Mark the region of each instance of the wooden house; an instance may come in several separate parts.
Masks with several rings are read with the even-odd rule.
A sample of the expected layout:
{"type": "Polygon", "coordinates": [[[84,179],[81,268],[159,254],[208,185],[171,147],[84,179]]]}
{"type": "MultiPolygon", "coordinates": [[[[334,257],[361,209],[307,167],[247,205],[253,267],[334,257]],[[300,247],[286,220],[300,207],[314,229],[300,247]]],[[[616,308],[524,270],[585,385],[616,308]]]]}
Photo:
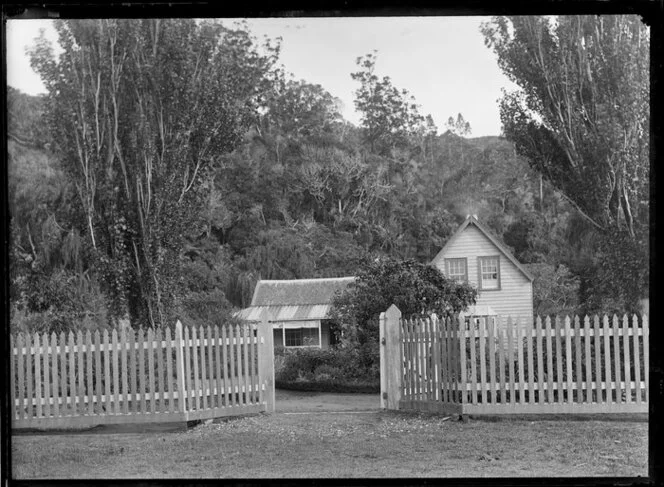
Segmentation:
{"type": "Polygon", "coordinates": [[[469,283],[478,290],[477,304],[469,308],[467,315],[478,316],[494,316],[519,318],[531,323],[533,318],[533,294],[532,285],[533,277],[523,265],[516,259],[502,242],[484,225],[473,215],[469,215],[437,255],[431,263],[437,267],[449,278],[469,283]]]}
{"type": "Polygon", "coordinates": [[[236,316],[249,321],[258,322],[262,321],[264,313],[268,313],[268,320],[272,323],[275,346],[283,346],[287,348],[310,347],[328,348],[332,343],[328,318],[332,300],[336,292],[344,290],[355,278],[350,276],[342,278],[331,278],[288,280],[260,280],[256,286],[250,307],[241,310],[236,316]]]}

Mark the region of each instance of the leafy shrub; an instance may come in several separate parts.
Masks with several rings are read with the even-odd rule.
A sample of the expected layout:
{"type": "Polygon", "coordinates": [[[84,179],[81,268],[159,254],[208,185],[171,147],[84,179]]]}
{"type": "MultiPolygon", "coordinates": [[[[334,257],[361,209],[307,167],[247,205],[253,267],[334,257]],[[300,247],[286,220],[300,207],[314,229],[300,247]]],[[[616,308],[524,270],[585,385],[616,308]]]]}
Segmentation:
{"type": "Polygon", "coordinates": [[[379,381],[379,360],[373,360],[367,365],[364,354],[355,348],[332,348],[328,349],[310,348],[304,348],[291,350],[281,348],[275,350],[275,375],[277,381],[337,381],[363,383],[373,383],[379,381]]]}

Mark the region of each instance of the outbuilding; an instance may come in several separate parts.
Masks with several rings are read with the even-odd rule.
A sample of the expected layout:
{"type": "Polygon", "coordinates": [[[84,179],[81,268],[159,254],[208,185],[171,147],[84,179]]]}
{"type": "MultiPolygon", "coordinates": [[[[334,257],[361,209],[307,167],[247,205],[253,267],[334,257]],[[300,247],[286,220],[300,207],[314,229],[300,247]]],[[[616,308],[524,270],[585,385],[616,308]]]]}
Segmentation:
{"type": "Polygon", "coordinates": [[[259,280],[254,291],[251,305],[238,313],[239,317],[248,321],[259,322],[263,319],[263,315],[267,312],[273,328],[275,346],[283,346],[287,348],[310,347],[328,348],[335,341],[330,332],[329,314],[334,295],[338,292],[345,290],[348,285],[354,281],[355,277],[304,279],[292,280],[259,280]]]}

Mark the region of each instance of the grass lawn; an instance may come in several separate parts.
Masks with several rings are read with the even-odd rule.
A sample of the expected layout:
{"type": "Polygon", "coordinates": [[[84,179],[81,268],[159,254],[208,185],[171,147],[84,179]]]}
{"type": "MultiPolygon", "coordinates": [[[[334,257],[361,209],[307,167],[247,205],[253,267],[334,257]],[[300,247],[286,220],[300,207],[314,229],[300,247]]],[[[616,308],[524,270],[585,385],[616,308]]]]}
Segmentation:
{"type": "Polygon", "coordinates": [[[233,419],[223,423],[202,425],[185,431],[167,433],[23,435],[13,437],[12,457],[13,477],[19,479],[46,478],[220,478],[368,477],[583,476],[647,476],[647,422],[589,421],[540,421],[518,420],[489,421],[471,420],[465,423],[432,416],[383,411],[361,413],[335,412],[276,414],[233,419]]]}

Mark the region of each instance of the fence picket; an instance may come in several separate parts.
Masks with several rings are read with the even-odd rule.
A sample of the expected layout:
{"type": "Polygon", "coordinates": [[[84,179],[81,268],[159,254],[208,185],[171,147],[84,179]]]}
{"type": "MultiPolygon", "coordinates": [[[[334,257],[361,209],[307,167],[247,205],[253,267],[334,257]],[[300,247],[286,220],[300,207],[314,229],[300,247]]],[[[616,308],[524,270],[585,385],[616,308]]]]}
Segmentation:
{"type": "Polygon", "coordinates": [[[44,397],[43,413],[45,417],[50,417],[50,379],[49,354],[48,347],[49,343],[48,336],[45,332],[41,337],[42,341],[43,351],[42,357],[43,369],[43,391],[44,397]]]}
{"type": "Polygon", "coordinates": [[[61,402],[62,406],[60,413],[61,416],[68,416],[70,411],[68,411],[67,404],[67,395],[68,397],[67,388],[67,363],[66,340],[66,336],[64,332],[61,332],[59,336],[60,351],[59,354],[60,363],[59,386],[62,398],[61,402]]]}
{"type": "Polygon", "coordinates": [[[641,331],[640,327],[639,329],[638,319],[635,313],[632,318],[633,340],[634,361],[635,383],[636,403],[640,405],[642,401],[641,374],[640,356],[639,343],[639,331],[641,331]]]}
{"type": "MultiPolygon", "coordinates": [[[[59,398],[60,396],[58,387],[59,383],[58,361],[57,346],[57,335],[52,331],[50,344],[51,350],[51,358],[52,386],[53,408],[53,417],[60,417],[59,406],[59,398]]],[[[12,355],[12,365],[13,363],[13,353],[12,355]]],[[[12,392],[15,390],[12,386],[12,392]]]]}
{"type": "Polygon", "coordinates": [[[231,325],[228,329],[229,335],[229,341],[228,345],[230,370],[231,402],[232,407],[238,406],[238,396],[236,396],[236,389],[235,356],[235,341],[236,327],[231,325]]]}
{"type": "Polygon", "coordinates": [[[42,391],[41,368],[41,355],[38,351],[40,347],[40,339],[39,334],[35,333],[34,338],[34,346],[35,350],[34,354],[35,360],[35,372],[34,376],[35,380],[35,388],[36,410],[37,417],[43,417],[42,402],[42,391]]]}
{"type": "Polygon", "coordinates": [[[509,403],[512,404],[516,403],[516,389],[515,382],[516,384],[515,369],[514,344],[514,325],[511,317],[508,317],[506,331],[507,335],[508,359],[509,383],[510,388],[509,403]]]}
{"type": "Polygon", "coordinates": [[[191,350],[192,356],[193,378],[194,384],[194,401],[196,410],[201,410],[201,404],[202,398],[200,393],[201,391],[201,385],[199,373],[199,343],[197,330],[195,326],[191,327],[192,346],[191,350]]]}
{"type": "Polygon", "coordinates": [[[425,367],[425,359],[423,337],[423,320],[418,317],[416,324],[417,330],[418,332],[416,336],[417,342],[418,364],[418,400],[422,401],[426,400],[425,391],[425,376],[426,372],[425,367]]]}
{"type": "Polygon", "coordinates": [[[554,379],[553,352],[553,346],[554,336],[550,316],[547,316],[545,320],[545,325],[547,353],[546,367],[547,383],[547,399],[550,404],[555,403],[554,387],[553,389],[554,379]]]}
{"type": "Polygon", "coordinates": [[[71,402],[71,408],[70,410],[72,415],[76,415],[77,411],[77,399],[76,376],[76,365],[74,347],[74,334],[70,331],[68,335],[68,341],[69,377],[69,395],[71,402]]]}
{"type": "Polygon", "coordinates": [[[544,373],[545,375],[543,360],[543,351],[542,328],[541,316],[537,316],[535,325],[536,337],[537,374],[537,381],[538,385],[537,402],[540,403],[545,403],[544,386],[544,373]]]}
{"type": "Polygon", "coordinates": [[[25,396],[25,381],[24,370],[25,366],[24,362],[24,347],[27,347],[24,341],[23,334],[19,334],[16,341],[18,350],[17,355],[18,385],[18,406],[17,415],[19,420],[23,419],[27,419],[27,414],[25,406],[25,401],[30,401],[30,396],[25,396]]]}
{"type": "Polygon", "coordinates": [[[78,330],[76,337],[77,372],[78,384],[77,393],[78,391],[77,411],[83,412],[85,409],[85,400],[86,396],[85,383],[85,369],[83,345],[83,336],[81,331],[78,330]]]}
{"type": "MultiPolygon", "coordinates": [[[[96,401],[96,412],[99,414],[103,414],[102,391],[103,384],[102,377],[101,346],[101,342],[99,330],[95,330],[94,335],[94,339],[95,351],[94,355],[95,363],[95,383],[96,401]]],[[[64,375],[64,367],[62,372],[64,375]]],[[[64,350],[64,345],[61,349],[64,350]]],[[[62,341],[63,345],[64,341],[62,341]]]]}
{"type": "Polygon", "coordinates": [[[150,401],[149,408],[150,413],[154,414],[156,410],[155,364],[154,347],[154,332],[153,328],[148,328],[147,333],[147,343],[148,365],[148,384],[150,401]]]}
{"type": "MultiPolygon", "coordinates": [[[[601,376],[602,368],[601,356],[600,325],[599,327],[600,319],[596,314],[593,319],[594,344],[595,360],[595,388],[596,392],[595,397],[595,402],[600,403],[605,402],[603,398],[602,375],[601,376]]],[[[611,402],[607,400],[606,402],[611,402]]]]}
{"type": "Polygon", "coordinates": [[[87,367],[86,372],[87,386],[88,408],[88,414],[90,415],[94,414],[94,384],[93,366],[92,339],[90,330],[87,330],[85,335],[86,357],[86,365],[87,367]]]}
{"type": "Polygon", "coordinates": [[[136,336],[133,328],[128,335],[128,346],[130,351],[129,358],[129,385],[131,408],[131,413],[136,413],[138,410],[138,396],[137,387],[136,364],[136,359],[138,352],[136,345],[136,336]]]}
{"type": "Polygon", "coordinates": [[[526,321],[526,330],[527,357],[528,379],[528,396],[530,404],[535,404],[535,391],[534,380],[535,372],[534,368],[533,347],[533,323],[529,321],[526,321]]]}
{"type": "Polygon", "coordinates": [[[450,384],[450,402],[457,402],[461,399],[458,397],[460,374],[459,335],[459,329],[457,325],[451,317],[447,318],[448,354],[450,362],[450,372],[451,378],[449,382],[450,384]]]}
{"type": "Polygon", "coordinates": [[[138,333],[138,338],[137,342],[138,350],[138,369],[139,388],[138,388],[140,399],[139,405],[141,413],[147,413],[146,395],[147,391],[145,369],[145,352],[144,348],[145,344],[145,334],[143,329],[141,328],[138,333]]]}
{"type": "Polygon", "coordinates": [[[123,414],[128,414],[129,410],[129,390],[127,373],[128,369],[127,346],[127,332],[126,328],[123,328],[120,336],[121,358],[121,375],[122,397],[122,410],[123,414]]]}
{"type": "Polygon", "coordinates": [[[207,385],[206,349],[205,344],[205,334],[204,329],[201,325],[198,330],[198,334],[200,343],[199,351],[200,355],[199,357],[200,363],[200,386],[196,388],[199,389],[202,397],[201,398],[202,409],[207,409],[208,404],[206,391],[207,385]]]}
{"type": "Polygon", "coordinates": [[[214,350],[215,354],[216,376],[216,407],[222,407],[226,405],[223,398],[222,391],[221,359],[222,355],[221,353],[222,347],[220,343],[220,335],[219,326],[215,324],[214,329],[214,335],[215,345],[214,350]]]}
{"type": "Polygon", "coordinates": [[[566,315],[564,328],[565,338],[565,360],[566,364],[565,371],[565,379],[567,387],[567,391],[566,402],[569,404],[573,403],[573,382],[574,384],[572,365],[572,355],[571,332],[571,321],[569,316],[566,315]]]}
{"type": "Polygon", "coordinates": [[[623,393],[620,363],[620,340],[619,321],[618,317],[614,313],[613,318],[613,326],[612,330],[613,334],[613,341],[614,359],[613,363],[614,369],[614,374],[616,397],[616,402],[621,404],[623,393]]]}
{"type": "Polygon", "coordinates": [[[487,398],[486,355],[486,346],[485,342],[486,338],[486,318],[482,318],[479,324],[478,332],[479,340],[479,354],[480,366],[481,400],[482,404],[486,404],[488,402],[487,398]]]}
{"type": "Polygon", "coordinates": [[[458,338],[458,348],[460,356],[459,364],[460,370],[460,393],[461,397],[460,402],[465,404],[468,400],[466,387],[467,381],[466,371],[467,367],[466,356],[466,327],[465,320],[459,317],[458,338]]]}
{"type": "MultiPolygon", "coordinates": [[[[172,356],[173,352],[172,343],[172,335],[169,327],[164,327],[164,336],[166,351],[166,380],[168,396],[168,409],[164,408],[163,411],[167,411],[171,413],[175,412],[175,395],[174,385],[173,364],[173,360],[172,356]]],[[[166,394],[166,388],[162,391],[166,394]]]]}
{"type": "Polygon", "coordinates": [[[606,403],[614,403],[613,396],[613,391],[611,367],[611,352],[610,347],[609,324],[609,320],[607,315],[604,315],[603,319],[604,357],[605,369],[604,367],[605,375],[606,403]]]}
{"type": "Polygon", "coordinates": [[[246,325],[242,327],[243,337],[243,359],[244,363],[245,385],[244,404],[250,404],[251,392],[250,394],[251,380],[249,368],[249,333],[248,326],[246,325]]]}
{"type": "Polygon", "coordinates": [[[434,400],[435,394],[433,389],[435,382],[433,377],[435,368],[434,364],[433,337],[433,318],[427,318],[426,324],[427,362],[427,400],[432,401],[434,400]]]}
{"type": "MultiPolygon", "coordinates": [[[[104,352],[103,356],[104,364],[104,374],[103,376],[105,388],[105,399],[103,405],[104,410],[107,415],[111,410],[111,383],[110,360],[110,354],[109,335],[107,330],[103,330],[103,342],[104,352]]],[[[72,367],[72,349],[70,346],[70,367],[72,367]]]]}
{"type": "MultiPolygon", "coordinates": [[[[112,387],[113,393],[112,397],[113,403],[113,413],[117,415],[120,414],[120,406],[119,402],[120,398],[119,389],[119,350],[117,329],[113,329],[111,335],[112,365],[112,387]]],[[[152,367],[150,367],[150,372],[152,371],[152,367]]]]}
{"type": "Polygon", "coordinates": [[[35,361],[31,352],[31,348],[35,345],[32,342],[32,338],[30,334],[26,334],[25,337],[26,341],[25,345],[26,349],[26,356],[25,354],[26,364],[26,419],[32,418],[34,417],[33,400],[33,391],[34,393],[33,384],[33,364],[35,361]]]}
{"type": "Polygon", "coordinates": [[[489,347],[489,378],[491,385],[491,391],[489,403],[498,403],[497,397],[496,378],[496,356],[495,318],[491,317],[487,319],[489,347]]]}
{"type": "Polygon", "coordinates": [[[470,394],[470,400],[471,404],[477,404],[477,369],[476,362],[477,364],[476,349],[477,346],[476,341],[476,327],[473,319],[471,318],[468,323],[469,327],[470,368],[471,383],[470,394]]]}
{"type": "Polygon", "coordinates": [[[412,386],[413,388],[411,397],[413,401],[418,399],[418,378],[417,374],[418,366],[418,359],[416,343],[415,338],[415,328],[414,324],[413,319],[409,319],[410,336],[411,358],[411,368],[412,386]]]}
{"type": "Polygon", "coordinates": [[[506,331],[505,330],[506,326],[503,320],[498,325],[497,331],[498,339],[498,344],[497,348],[498,354],[498,364],[499,368],[498,370],[500,390],[500,404],[507,404],[507,384],[505,372],[506,358],[505,356],[507,345],[505,338],[506,331]]]}
{"type": "Polygon", "coordinates": [[[430,320],[428,316],[420,319],[421,333],[420,332],[422,346],[421,344],[423,372],[422,384],[424,393],[422,398],[426,401],[430,400],[429,394],[430,392],[429,383],[430,378],[429,369],[430,354],[428,353],[429,345],[428,325],[430,320]]]}
{"type": "Polygon", "coordinates": [[[181,399],[183,402],[185,411],[189,411],[194,409],[192,384],[192,379],[191,350],[192,346],[190,341],[189,326],[184,327],[184,372],[186,380],[186,395],[181,399]]]}
{"type": "Polygon", "coordinates": [[[630,348],[629,325],[629,321],[626,313],[623,317],[623,359],[624,369],[625,391],[625,402],[632,403],[631,371],[630,348]]]}
{"type": "Polygon", "coordinates": [[[242,406],[246,406],[246,397],[245,378],[243,374],[243,367],[242,363],[243,357],[243,339],[241,326],[236,326],[236,349],[235,349],[237,377],[238,395],[239,404],[242,406]]]}
{"type": "MultiPolygon", "coordinates": [[[[591,358],[590,320],[587,314],[584,318],[584,325],[583,329],[584,333],[585,367],[585,403],[589,404],[592,403],[592,375],[591,358]]],[[[579,397],[579,402],[582,400],[579,397]]]]}
{"type": "Polygon", "coordinates": [[[581,352],[581,343],[582,341],[580,333],[580,325],[579,316],[574,316],[574,332],[575,358],[573,365],[576,381],[576,393],[574,396],[574,402],[579,403],[583,403],[582,390],[582,376],[583,364],[581,352]]]}
{"type": "Polygon", "coordinates": [[[562,361],[563,357],[562,336],[563,332],[563,326],[560,319],[556,316],[555,324],[556,352],[556,371],[557,387],[558,403],[562,404],[564,401],[564,391],[563,382],[564,378],[562,361]]]}
{"type": "Polygon", "coordinates": [[[209,396],[209,408],[215,408],[214,379],[215,378],[214,371],[214,355],[213,355],[216,344],[213,344],[213,337],[212,330],[209,325],[206,330],[206,336],[208,347],[207,356],[208,362],[207,366],[208,374],[208,386],[206,392],[209,396]]]}
{"type": "MultiPolygon", "coordinates": [[[[163,353],[163,349],[161,346],[163,334],[161,328],[157,328],[155,331],[155,344],[160,344],[154,348],[154,353],[156,354],[157,370],[157,392],[159,396],[159,401],[157,409],[158,412],[166,412],[165,391],[164,362],[163,353]]],[[[156,404],[156,399],[154,399],[154,400],[156,404]]]]}
{"type": "Polygon", "coordinates": [[[181,413],[185,413],[186,409],[186,398],[187,394],[186,383],[186,362],[184,356],[186,342],[183,342],[183,338],[182,323],[178,319],[175,326],[175,345],[176,363],[175,361],[178,398],[177,412],[181,413]]]}
{"type": "Polygon", "coordinates": [[[523,335],[525,331],[518,317],[515,321],[515,332],[516,338],[515,345],[517,349],[518,369],[518,378],[519,376],[518,384],[519,392],[518,396],[520,405],[525,403],[525,392],[526,386],[523,343],[523,335]]]}
{"type": "Polygon", "coordinates": [[[221,348],[221,356],[223,373],[224,383],[223,381],[224,395],[224,406],[227,407],[231,406],[230,397],[230,380],[228,370],[228,366],[227,337],[227,326],[223,326],[221,329],[221,337],[222,341],[221,348]]]}
{"type": "Polygon", "coordinates": [[[434,401],[442,401],[442,386],[443,388],[442,373],[444,368],[442,364],[443,356],[442,347],[443,343],[442,334],[442,327],[441,318],[436,317],[433,323],[433,342],[432,346],[434,351],[433,362],[434,372],[434,401]]]}

